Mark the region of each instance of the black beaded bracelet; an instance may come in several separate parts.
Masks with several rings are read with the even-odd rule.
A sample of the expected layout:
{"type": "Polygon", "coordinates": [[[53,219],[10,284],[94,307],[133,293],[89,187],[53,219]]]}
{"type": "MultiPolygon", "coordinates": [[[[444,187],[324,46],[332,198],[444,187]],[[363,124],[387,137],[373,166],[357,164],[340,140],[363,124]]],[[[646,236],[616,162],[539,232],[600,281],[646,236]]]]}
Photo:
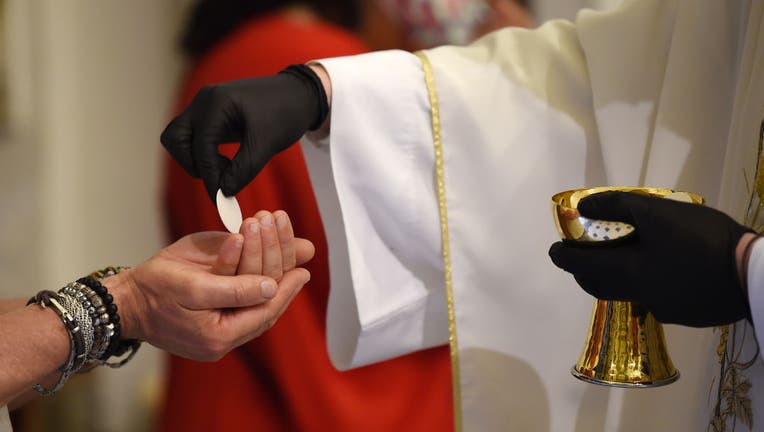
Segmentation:
{"type": "Polygon", "coordinates": [[[117,305],[113,303],[113,296],[109,294],[107,288],[99,281],[94,278],[89,276],[78,279],[77,281],[93,290],[101,299],[109,317],[109,321],[113,324],[113,332],[108,346],[104,353],[98,360],[105,361],[114,354],[120,342],[121,328],[117,305]]]}
{"type": "Polygon", "coordinates": [[[96,271],[85,277],[79,279],[78,282],[89,287],[101,298],[107,314],[109,315],[109,320],[113,327],[113,332],[108,345],[102,356],[98,360],[100,364],[114,368],[120,367],[129,361],[135,354],[141,345],[141,341],[136,339],[121,339],[121,327],[119,314],[117,305],[113,303],[113,298],[101,281],[103,279],[121,272],[126,267],[108,267],[104,269],[96,271]],[[132,350],[128,357],[116,363],[108,363],[109,358],[114,357],[121,357],[130,350],[132,350]]]}

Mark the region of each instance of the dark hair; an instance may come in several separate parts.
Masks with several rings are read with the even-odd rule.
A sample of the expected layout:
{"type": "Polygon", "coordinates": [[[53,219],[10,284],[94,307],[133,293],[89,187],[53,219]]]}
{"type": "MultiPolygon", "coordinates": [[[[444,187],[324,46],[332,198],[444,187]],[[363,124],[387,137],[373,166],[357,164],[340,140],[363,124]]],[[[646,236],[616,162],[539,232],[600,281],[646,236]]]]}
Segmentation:
{"type": "Polygon", "coordinates": [[[247,20],[253,17],[266,14],[294,4],[303,4],[310,7],[320,16],[330,22],[348,29],[353,30],[357,26],[359,13],[357,0],[205,0],[197,0],[190,12],[180,40],[182,52],[193,59],[204,54],[220,40],[235,30],[247,20]]]}

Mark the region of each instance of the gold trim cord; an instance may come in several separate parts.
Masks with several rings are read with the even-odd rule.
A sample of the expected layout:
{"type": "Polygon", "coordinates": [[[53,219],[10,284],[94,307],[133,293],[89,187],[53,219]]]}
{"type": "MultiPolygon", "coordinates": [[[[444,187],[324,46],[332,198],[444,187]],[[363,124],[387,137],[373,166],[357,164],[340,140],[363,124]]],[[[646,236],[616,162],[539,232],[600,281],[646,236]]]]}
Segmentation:
{"type": "Polygon", "coordinates": [[[446,291],[447,309],[449,324],[449,340],[451,360],[453,393],[454,427],[457,432],[462,432],[461,396],[460,385],[460,375],[453,288],[451,273],[451,263],[445,188],[445,181],[441,135],[441,129],[438,100],[431,63],[422,51],[416,53],[422,63],[431,109],[431,117],[437,181],[437,194],[441,227],[442,249],[444,264],[444,274],[446,291]]]}

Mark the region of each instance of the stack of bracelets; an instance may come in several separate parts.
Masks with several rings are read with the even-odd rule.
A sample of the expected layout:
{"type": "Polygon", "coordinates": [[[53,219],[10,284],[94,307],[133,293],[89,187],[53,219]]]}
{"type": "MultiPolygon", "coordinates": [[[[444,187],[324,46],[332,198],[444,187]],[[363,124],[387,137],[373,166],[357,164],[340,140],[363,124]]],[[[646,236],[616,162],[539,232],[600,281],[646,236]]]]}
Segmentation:
{"type": "Polygon", "coordinates": [[[56,312],[62,320],[70,337],[70,351],[67,361],[60,369],[61,375],[54,387],[47,389],[38,384],[33,388],[39,393],[45,395],[53,394],[61,388],[70,376],[81,370],[85,366],[87,371],[95,366],[102,365],[117,368],[128,362],[136,353],[141,341],[120,339],[121,329],[117,306],[101,281],[124,270],[124,267],[107,267],[71,283],[60,289],[57,293],[49,290],[41,291],[27,302],[27,305],[36,304],[43,308],[50,308],[56,312]],[[129,355],[121,361],[109,362],[110,357],[121,357],[129,351],[129,355]]]}

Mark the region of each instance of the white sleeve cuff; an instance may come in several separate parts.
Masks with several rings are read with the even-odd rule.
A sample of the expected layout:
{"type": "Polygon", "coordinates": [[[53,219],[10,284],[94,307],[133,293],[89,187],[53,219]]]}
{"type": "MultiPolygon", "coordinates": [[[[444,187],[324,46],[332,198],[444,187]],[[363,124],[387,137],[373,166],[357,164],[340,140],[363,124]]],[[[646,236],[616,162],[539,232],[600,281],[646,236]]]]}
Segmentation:
{"type": "Polygon", "coordinates": [[[764,241],[757,239],[754,245],[749,258],[747,279],[748,293],[749,300],[754,326],[756,330],[759,345],[764,347],[764,241]]]}

